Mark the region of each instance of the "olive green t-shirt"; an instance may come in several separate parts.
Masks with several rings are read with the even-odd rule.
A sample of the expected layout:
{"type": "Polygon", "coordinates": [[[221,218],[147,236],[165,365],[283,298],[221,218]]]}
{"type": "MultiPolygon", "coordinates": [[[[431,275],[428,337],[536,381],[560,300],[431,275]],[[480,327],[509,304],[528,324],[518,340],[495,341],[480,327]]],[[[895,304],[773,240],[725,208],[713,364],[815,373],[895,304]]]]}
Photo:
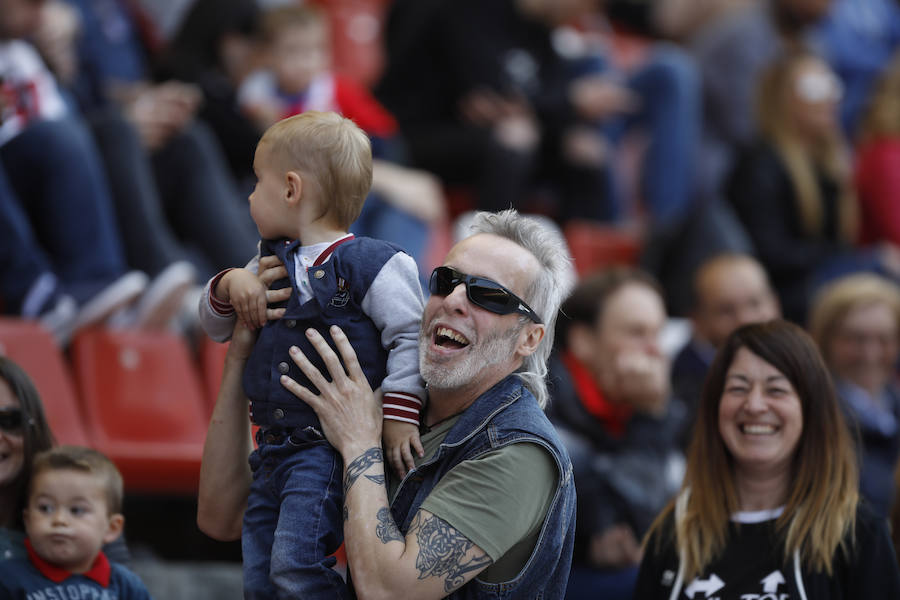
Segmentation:
{"type": "MultiPolygon", "coordinates": [[[[535,443],[524,442],[512,444],[456,465],[440,480],[420,507],[442,519],[486,552],[494,563],[477,577],[483,581],[494,583],[510,580],[521,571],[532,552],[556,489],[559,475],[555,461],[548,450],[535,443]]],[[[459,417],[439,424],[421,436],[424,452],[424,458],[415,457],[417,465],[431,458],[459,417]]],[[[394,498],[399,482],[391,480],[390,497],[394,498]]]]}

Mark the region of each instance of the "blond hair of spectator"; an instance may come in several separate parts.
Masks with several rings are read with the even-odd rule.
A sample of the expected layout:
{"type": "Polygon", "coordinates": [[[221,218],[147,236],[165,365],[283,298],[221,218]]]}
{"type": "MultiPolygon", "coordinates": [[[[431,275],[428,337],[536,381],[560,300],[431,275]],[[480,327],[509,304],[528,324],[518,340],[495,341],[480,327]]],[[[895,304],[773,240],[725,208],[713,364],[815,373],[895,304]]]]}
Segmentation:
{"type": "Polygon", "coordinates": [[[823,204],[816,170],[828,175],[839,187],[838,212],[839,232],[842,239],[851,243],[856,239],[858,224],[858,211],[851,179],[850,163],[845,142],[836,121],[833,130],[817,139],[815,144],[805,143],[798,132],[789,106],[798,94],[798,73],[803,68],[818,66],[831,73],[836,91],[840,84],[823,58],[805,48],[800,47],[789,50],[774,60],[760,75],[756,101],[757,120],[764,137],[772,143],[783,161],[797,200],[801,224],[808,235],[816,236],[821,234],[824,224],[823,204]]]}

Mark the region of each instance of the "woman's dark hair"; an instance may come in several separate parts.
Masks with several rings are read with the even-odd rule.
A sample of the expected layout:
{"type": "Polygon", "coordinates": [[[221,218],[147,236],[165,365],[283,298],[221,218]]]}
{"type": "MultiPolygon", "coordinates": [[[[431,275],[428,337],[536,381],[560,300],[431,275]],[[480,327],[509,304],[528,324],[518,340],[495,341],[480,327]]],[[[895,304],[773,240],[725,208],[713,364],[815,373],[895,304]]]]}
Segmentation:
{"type": "Polygon", "coordinates": [[[0,379],[6,383],[18,401],[22,412],[24,451],[23,468],[11,485],[14,492],[6,497],[16,498],[16,506],[14,512],[15,519],[14,527],[21,528],[21,514],[26,502],[26,491],[31,472],[31,464],[35,455],[55,445],[55,440],[48,424],[40,397],[32,380],[26,372],[9,358],[0,356],[0,379]]]}

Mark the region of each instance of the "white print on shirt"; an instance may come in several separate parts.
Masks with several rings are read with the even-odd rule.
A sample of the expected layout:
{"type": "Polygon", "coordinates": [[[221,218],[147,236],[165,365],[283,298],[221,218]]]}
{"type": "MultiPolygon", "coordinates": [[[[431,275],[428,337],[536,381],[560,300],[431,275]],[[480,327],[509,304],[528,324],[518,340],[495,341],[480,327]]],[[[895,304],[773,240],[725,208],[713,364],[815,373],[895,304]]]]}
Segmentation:
{"type": "Polygon", "coordinates": [[[688,586],[685,590],[685,594],[692,600],[697,592],[702,592],[705,598],[714,598],[714,594],[725,586],[725,582],[714,573],[707,579],[703,580],[696,577],[688,586]]]}
{"type": "Polygon", "coordinates": [[[61,585],[55,586],[48,586],[42,590],[36,591],[28,592],[26,596],[27,600],[117,600],[118,595],[109,590],[83,584],[61,585]]]}
{"type": "MultiPolygon", "coordinates": [[[[786,583],[782,571],[776,570],[760,580],[762,587],[761,593],[752,593],[742,594],[739,600],[790,600],[789,594],[783,592],[779,593],[778,588],[786,583]]],[[[683,592],[689,599],[693,600],[698,593],[702,593],[704,598],[711,600],[720,600],[720,597],[713,595],[726,586],[724,582],[717,574],[713,573],[706,579],[695,578],[683,592]]],[[[664,573],[664,581],[668,572],[664,573]]]]}

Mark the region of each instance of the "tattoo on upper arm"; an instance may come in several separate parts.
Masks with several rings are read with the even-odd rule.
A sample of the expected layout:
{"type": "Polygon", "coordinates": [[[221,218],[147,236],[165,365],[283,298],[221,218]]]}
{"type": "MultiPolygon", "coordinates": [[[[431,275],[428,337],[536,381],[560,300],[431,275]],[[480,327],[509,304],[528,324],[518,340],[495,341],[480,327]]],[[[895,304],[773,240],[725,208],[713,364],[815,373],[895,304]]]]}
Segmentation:
{"type": "Polygon", "coordinates": [[[430,576],[445,576],[444,589],[448,594],[465,583],[465,575],[473,571],[478,572],[490,565],[493,561],[485,553],[475,554],[467,559],[466,556],[474,546],[472,542],[439,517],[431,515],[425,518],[419,512],[410,527],[410,531],[414,531],[419,545],[419,551],[416,561],[416,566],[419,572],[418,579],[424,579],[430,576]]]}
{"type": "Polygon", "coordinates": [[[384,545],[391,541],[399,541],[403,542],[405,539],[394,521],[389,509],[387,507],[383,507],[378,510],[377,517],[376,534],[379,539],[384,545]]]}
{"type": "MultiPolygon", "coordinates": [[[[383,461],[383,454],[381,448],[376,447],[372,447],[352,461],[347,465],[343,489],[344,496],[346,496],[349,490],[358,478],[370,467],[375,464],[383,461]]],[[[382,481],[383,484],[383,475],[381,475],[382,481]]]]}

